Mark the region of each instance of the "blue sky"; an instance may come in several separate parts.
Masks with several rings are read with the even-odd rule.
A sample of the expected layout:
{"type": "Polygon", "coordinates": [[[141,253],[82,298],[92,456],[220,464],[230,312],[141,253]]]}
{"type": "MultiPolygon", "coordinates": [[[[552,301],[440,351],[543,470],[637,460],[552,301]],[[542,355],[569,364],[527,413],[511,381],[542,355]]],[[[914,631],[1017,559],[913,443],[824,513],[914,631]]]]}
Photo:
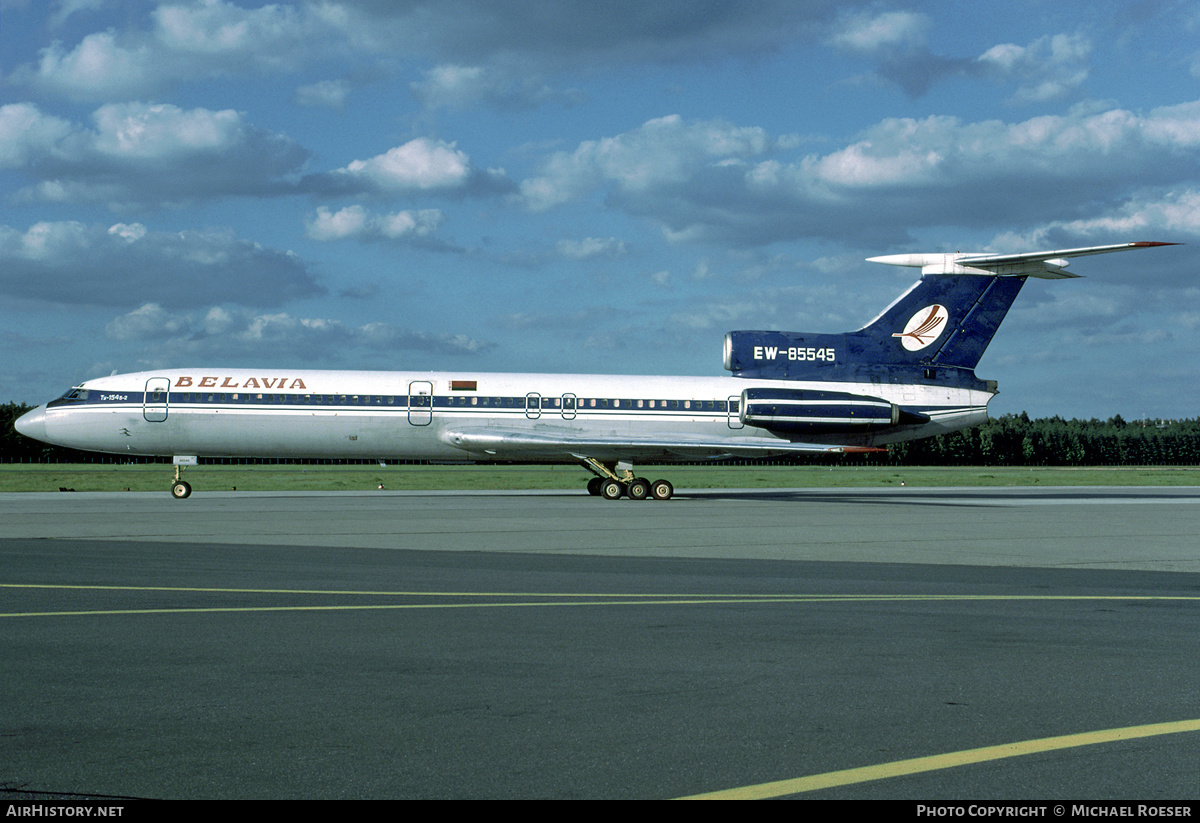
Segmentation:
{"type": "Polygon", "coordinates": [[[869,256],[911,251],[1026,251],[1143,240],[1176,241],[1189,245],[1074,261],[1080,281],[1030,281],[976,372],[1002,388],[990,411],[1085,417],[1200,417],[1200,6],[1186,2],[801,2],[575,2],[571,0],[331,0],[289,3],[0,0],[0,400],[43,402],[80,380],[113,372],[190,366],[720,375],[723,334],[737,328],[835,332],[859,328],[909,285],[915,272],[863,262],[869,256]]]}

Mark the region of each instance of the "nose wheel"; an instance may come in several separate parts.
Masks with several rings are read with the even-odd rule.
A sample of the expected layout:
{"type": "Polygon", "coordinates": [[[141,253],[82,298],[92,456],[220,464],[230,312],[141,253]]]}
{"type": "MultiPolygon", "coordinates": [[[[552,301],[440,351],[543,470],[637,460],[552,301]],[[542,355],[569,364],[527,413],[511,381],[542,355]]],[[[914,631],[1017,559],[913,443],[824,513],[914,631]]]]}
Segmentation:
{"type": "Polygon", "coordinates": [[[181,475],[182,467],[179,463],[175,463],[175,475],[174,480],[171,486],[171,494],[176,499],[184,499],[190,496],[192,492],[192,488],[190,484],[182,479],[181,475]]]}

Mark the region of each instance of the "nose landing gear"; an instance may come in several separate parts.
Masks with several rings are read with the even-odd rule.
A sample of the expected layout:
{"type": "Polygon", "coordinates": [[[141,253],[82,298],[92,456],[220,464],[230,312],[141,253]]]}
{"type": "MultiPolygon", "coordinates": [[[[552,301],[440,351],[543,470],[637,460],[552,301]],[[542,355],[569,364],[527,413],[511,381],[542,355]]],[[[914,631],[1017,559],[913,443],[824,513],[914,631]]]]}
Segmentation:
{"type": "Polygon", "coordinates": [[[193,466],[198,464],[198,458],[194,456],[175,456],[173,460],[174,466],[174,480],[170,489],[172,496],[176,499],[186,499],[192,492],[192,488],[190,484],[182,479],[182,470],[184,466],[193,466]]]}

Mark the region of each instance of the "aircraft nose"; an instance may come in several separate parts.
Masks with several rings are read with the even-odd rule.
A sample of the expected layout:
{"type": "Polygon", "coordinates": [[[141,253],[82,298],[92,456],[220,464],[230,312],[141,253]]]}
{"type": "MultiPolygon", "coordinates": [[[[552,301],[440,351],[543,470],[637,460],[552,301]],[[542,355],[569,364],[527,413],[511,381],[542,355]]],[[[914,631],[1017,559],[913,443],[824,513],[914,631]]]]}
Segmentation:
{"type": "Polygon", "coordinates": [[[46,432],[46,406],[42,405],[23,415],[15,421],[15,428],[21,435],[45,442],[46,432]]]}

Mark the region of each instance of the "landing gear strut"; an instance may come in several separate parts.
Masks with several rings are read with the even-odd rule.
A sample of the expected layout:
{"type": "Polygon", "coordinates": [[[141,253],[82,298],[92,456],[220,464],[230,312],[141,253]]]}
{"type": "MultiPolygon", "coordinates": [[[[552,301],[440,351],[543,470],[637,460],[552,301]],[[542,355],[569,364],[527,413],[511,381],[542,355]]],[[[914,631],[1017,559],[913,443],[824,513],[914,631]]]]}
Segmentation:
{"type": "Polygon", "coordinates": [[[582,458],[583,465],[597,475],[588,482],[587,487],[589,494],[611,500],[626,496],[635,501],[650,498],[656,500],[666,500],[672,498],[674,489],[669,481],[661,479],[652,482],[644,478],[634,476],[632,468],[618,464],[606,464],[593,458],[582,458]]]}
{"type": "Polygon", "coordinates": [[[184,499],[190,496],[192,492],[192,486],[181,478],[183,466],[194,465],[198,465],[198,458],[194,456],[175,456],[174,461],[174,480],[171,486],[171,493],[174,498],[179,499],[184,499]]]}

